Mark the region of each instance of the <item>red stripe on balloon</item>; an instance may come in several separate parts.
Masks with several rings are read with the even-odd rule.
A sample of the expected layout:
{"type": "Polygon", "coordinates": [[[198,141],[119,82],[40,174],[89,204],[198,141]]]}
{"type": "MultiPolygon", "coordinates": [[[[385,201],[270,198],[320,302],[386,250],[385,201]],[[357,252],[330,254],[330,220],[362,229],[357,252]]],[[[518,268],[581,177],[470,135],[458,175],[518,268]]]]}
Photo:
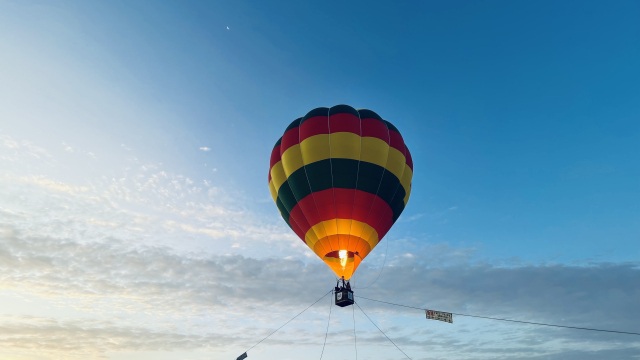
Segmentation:
{"type": "Polygon", "coordinates": [[[279,142],[273,149],[271,153],[270,162],[270,166],[268,174],[268,182],[272,181],[271,180],[271,170],[275,164],[281,160],[280,146],[279,142]]]}
{"type": "Polygon", "coordinates": [[[329,118],[329,125],[330,133],[345,132],[350,132],[355,134],[360,135],[360,119],[359,117],[349,113],[338,113],[332,114],[329,118]]]}
{"type": "Polygon", "coordinates": [[[282,136],[281,153],[283,153],[289,148],[303,141],[308,138],[316,135],[340,132],[350,132],[359,135],[369,137],[375,137],[389,143],[400,151],[404,153],[404,143],[399,133],[393,132],[392,138],[390,138],[390,132],[384,122],[375,118],[367,118],[361,119],[354,115],[349,113],[339,113],[329,116],[315,116],[305,119],[300,126],[291,128],[282,136]]]}
{"type": "Polygon", "coordinates": [[[361,125],[362,129],[362,137],[375,137],[380,139],[388,143],[389,143],[389,132],[385,123],[377,119],[373,118],[362,119],[361,125]]]}
{"type": "Polygon", "coordinates": [[[286,133],[282,136],[282,140],[280,148],[280,153],[282,154],[289,148],[299,143],[300,130],[299,127],[294,127],[284,132],[286,133]]]}
{"type": "Polygon", "coordinates": [[[301,142],[310,137],[321,134],[329,134],[329,126],[327,116],[316,116],[305,119],[300,126],[300,136],[299,141],[301,142]]]}
{"type": "Polygon", "coordinates": [[[366,223],[375,229],[378,233],[380,239],[387,233],[393,223],[393,212],[389,205],[381,198],[373,194],[359,190],[349,189],[334,188],[313,193],[300,200],[292,210],[289,219],[290,223],[304,224],[306,221],[308,228],[302,227],[301,231],[305,233],[313,226],[323,221],[339,218],[355,220],[366,223]]]}
{"type": "Polygon", "coordinates": [[[305,239],[305,235],[306,233],[305,229],[309,229],[310,227],[304,218],[298,218],[297,221],[290,221],[290,226],[291,228],[294,232],[302,241],[306,243],[305,239]]]}
{"type": "Polygon", "coordinates": [[[391,130],[389,130],[390,144],[390,146],[396,149],[403,154],[405,153],[406,147],[402,137],[401,134],[395,131],[391,130]]]}

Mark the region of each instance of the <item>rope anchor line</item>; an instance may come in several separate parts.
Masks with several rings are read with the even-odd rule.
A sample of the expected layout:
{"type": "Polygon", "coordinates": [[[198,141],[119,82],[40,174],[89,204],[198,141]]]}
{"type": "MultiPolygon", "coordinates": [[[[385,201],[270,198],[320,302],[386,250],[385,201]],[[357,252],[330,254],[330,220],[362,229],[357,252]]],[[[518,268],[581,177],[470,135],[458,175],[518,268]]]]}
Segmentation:
{"type": "Polygon", "coordinates": [[[313,306],[324,298],[329,294],[333,292],[333,289],[331,289],[321,297],[314,302],[299,313],[290,319],[261,340],[259,341],[248,349],[235,360],[242,360],[248,357],[247,353],[261,343],[273,335],[299,316],[305,312],[313,306]]]}
{"type": "MultiPolygon", "coordinates": [[[[562,325],[528,321],[491,317],[478,315],[459,313],[452,312],[451,314],[458,316],[470,317],[491,320],[525,324],[532,325],[542,326],[580,330],[601,332],[631,335],[640,336],[640,333],[634,332],[614,330],[593,328],[564,325],[562,325]]],[[[430,310],[412,306],[400,304],[358,296],[358,298],[390,305],[425,311],[430,310]]]]}

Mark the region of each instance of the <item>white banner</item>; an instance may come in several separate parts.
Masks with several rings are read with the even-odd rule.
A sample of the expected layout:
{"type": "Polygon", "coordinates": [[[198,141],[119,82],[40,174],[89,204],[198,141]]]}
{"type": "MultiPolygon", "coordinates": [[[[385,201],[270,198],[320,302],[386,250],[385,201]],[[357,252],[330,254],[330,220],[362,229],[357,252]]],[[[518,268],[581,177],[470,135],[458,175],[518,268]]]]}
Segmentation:
{"type": "Polygon", "coordinates": [[[426,318],[428,319],[441,321],[445,322],[452,323],[452,313],[430,310],[426,309],[426,318]]]}

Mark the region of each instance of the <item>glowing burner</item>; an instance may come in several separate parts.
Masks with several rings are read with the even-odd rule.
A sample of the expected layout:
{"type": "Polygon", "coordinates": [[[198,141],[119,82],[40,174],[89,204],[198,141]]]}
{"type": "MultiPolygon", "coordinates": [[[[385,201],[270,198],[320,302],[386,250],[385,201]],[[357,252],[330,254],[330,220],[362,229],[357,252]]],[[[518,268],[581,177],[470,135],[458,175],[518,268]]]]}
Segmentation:
{"type": "Polygon", "coordinates": [[[345,268],[347,263],[348,253],[348,251],[346,250],[339,250],[339,257],[342,268],[345,268]]]}

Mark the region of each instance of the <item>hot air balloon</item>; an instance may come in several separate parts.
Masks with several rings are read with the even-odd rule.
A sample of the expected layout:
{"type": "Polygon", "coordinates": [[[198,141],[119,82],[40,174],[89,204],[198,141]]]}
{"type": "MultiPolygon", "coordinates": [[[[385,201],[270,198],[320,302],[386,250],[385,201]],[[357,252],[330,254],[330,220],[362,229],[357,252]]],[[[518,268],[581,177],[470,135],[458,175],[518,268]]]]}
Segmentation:
{"type": "Polygon", "coordinates": [[[347,105],[338,105],[330,108],[320,107],[312,110],[304,116],[293,121],[287,128],[272,150],[268,178],[271,195],[283,219],[298,236],[343,282],[350,279],[362,261],[383,238],[403,211],[409,199],[413,172],[412,158],[397,128],[374,112],[366,109],[357,110],[347,105]]]}

